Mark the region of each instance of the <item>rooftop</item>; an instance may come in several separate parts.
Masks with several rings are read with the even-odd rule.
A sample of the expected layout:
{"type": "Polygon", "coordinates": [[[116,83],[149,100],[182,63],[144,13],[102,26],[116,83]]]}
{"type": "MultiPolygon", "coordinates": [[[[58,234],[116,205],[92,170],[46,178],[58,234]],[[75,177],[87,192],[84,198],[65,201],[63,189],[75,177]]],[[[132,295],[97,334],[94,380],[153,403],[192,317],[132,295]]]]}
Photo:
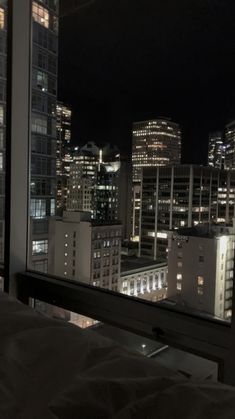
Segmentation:
{"type": "Polygon", "coordinates": [[[128,273],[130,271],[144,271],[148,269],[152,269],[154,268],[167,266],[167,261],[163,260],[164,259],[155,260],[155,261],[145,258],[141,258],[133,256],[122,256],[121,265],[121,275],[128,273]]]}

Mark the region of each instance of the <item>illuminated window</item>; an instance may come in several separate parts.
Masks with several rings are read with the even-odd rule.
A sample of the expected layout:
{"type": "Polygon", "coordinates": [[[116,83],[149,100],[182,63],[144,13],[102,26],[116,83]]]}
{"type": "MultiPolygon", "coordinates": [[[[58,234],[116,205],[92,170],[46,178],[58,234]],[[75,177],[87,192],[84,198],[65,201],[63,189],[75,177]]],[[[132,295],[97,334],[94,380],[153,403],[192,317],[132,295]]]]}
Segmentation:
{"type": "Polygon", "coordinates": [[[0,29],[4,29],[5,23],[5,12],[3,8],[0,8],[0,29]]]}
{"type": "Polygon", "coordinates": [[[35,2],[33,2],[32,11],[33,20],[46,28],[49,28],[49,13],[47,9],[39,5],[35,2]]]}
{"type": "Polygon", "coordinates": [[[177,282],[177,290],[181,291],[182,289],[182,283],[181,282],[177,282]]]}
{"type": "Polygon", "coordinates": [[[177,280],[182,280],[182,274],[177,274],[177,280]]]}
{"type": "Polygon", "coordinates": [[[31,199],[30,206],[30,213],[31,217],[39,219],[45,218],[46,214],[46,200],[44,199],[31,199]]]}
{"type": "Polygon", "coordinates": [[[32,242],[32,251],[33,255],[40,254],[47,254],[48,252],[48,240],[37,240],[32,242]]]}
{"type": "Polygon", "coordinates": [[[197,282],[199,286],[203,286],[204,284],[204,278],[202,276],[198,276],[197,278],[197,282]]]}
{"type": "Polygon", "coordinates": [[[4,123],[4,109],[3,105],[0,105],[0,125],[3,125],[4,123]]]}

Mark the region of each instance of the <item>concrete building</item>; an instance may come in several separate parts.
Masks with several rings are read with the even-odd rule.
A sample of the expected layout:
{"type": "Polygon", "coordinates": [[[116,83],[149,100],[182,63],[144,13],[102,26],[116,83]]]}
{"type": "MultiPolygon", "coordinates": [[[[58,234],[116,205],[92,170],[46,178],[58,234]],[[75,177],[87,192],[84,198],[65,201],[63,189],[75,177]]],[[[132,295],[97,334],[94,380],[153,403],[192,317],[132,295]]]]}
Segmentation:
{"type": "Polygon", "coordinates": [[[228,171],[207,167],[188,165],[180,165],[182,166],[163,167],[152,169],[145,169],[143,176],[142,195],[141,218],[141,228],[139,254],[143,257],[155,258],[167,258],[168,232],[174,230],[184,227],[191,227],[200,223],[221,222],[232,224],[232,220],[235,215],[235,173],[228,171]]]}
{"type": "Polygon", "coordinates": [[[233,121],[226,125],[225,130],[225,144],[226,148],[225,163],[225,168],[231,170],[235,170],[235,121],[233,121]]]}
{"type": "Polygon", "coordinates": [[[166,118],[158,118],[158,119],[136,122],[133,125],[132,148],[133,182],[141,182],[141,169],[147,167],[165,166],[169,164],[180,164],[181,158],[181,131],[179,125],[166,118]]]}
{"type": "Polygon", "coordinates": [[[90,213],[72,211],[68,211],[63,213],[63,218],[52,218],[50,221],[50,236],[51,238],[49,252],[49,265],[50,273],[65,278],[85,282],[92,285],[110,289],[117,292],[119,288],[120,268],[121,240],[121,225],[117,223],[100,223],[91,219],[90,213]]]}
{"type": "Polygon", "coordinates": [[[29,252],[29,267],[35,270],[47,272],[48,228],[48,218],[55,215],[56,201],[56,116],[57,90],[57,70],[58,48],[58,8],[59,2],[56,0],[50,2],[32,1],[32,88],[31,111],[31,166],[30,189],[30,232],[31,250],[29,252]]]}
{"type": "Polygon", "coordinates": [[[168,265],[168,298],[173,300],[187,308],[197,310],[225,319],[231,318],[232,312],[232,300],[233,288],[234,266],[235,231],[234,227],[201,225],[196,227],[183,229],[177,232],[172,234],[169,240],[168,265]]]}
{"type": "Polygon", "coordinates": [[[122,257],[121,266],[120,292],[127,295],[134,296],[155,302],[163,299],[167,297],[167,284],[166,280],[167,276],[167,262],[154,262],[147,259],[134,257],[122,257]]]}
{"type": "Polygon", "coordinates": [[[223,132],[221,131],[217,131],[209,134],[208,156],[208,164],[209,166],[221,169],[225,168],[224,167],[225,156],[226,146],[224,145],[223,138],[223,132]]]}
{"type": "Polygon", "coordinates": [[[70,167],[72,160],[70,149],[71,133],[71,108],[65,105],[61,102],[57,102],[56,111],[57,120],[56,121],[57,140],[56,161],[57,190],[57,203],[56,203],[58,215],[61,215],[63,210],[67,209],[68,187],[68,181],[70,174],[70,167]]]}

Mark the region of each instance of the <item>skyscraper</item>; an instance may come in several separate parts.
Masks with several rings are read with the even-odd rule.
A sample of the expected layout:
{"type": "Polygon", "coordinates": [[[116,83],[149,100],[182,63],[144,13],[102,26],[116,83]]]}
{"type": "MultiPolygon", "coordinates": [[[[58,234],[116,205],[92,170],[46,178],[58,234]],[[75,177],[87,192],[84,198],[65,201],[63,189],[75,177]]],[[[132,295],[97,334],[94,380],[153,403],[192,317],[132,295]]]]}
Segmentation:
{"type": "Polygon", "coordinates": [[[161,167],[149,169],[145,169],[143,175],[141,217],[140,246],[140,255],[144,257],[157,258],[166,258],[169,232],[184,227],[193,227],[200,223],[208,223],[215,222],[228,223],[232,224],[232,220],[235,215],[235,208],[234,204],[235,196],[235,173],[229,171],[206,167],[189,165],[181,165],[183,166],[161,167]]]}
{"type": "Polygon", "coordinates": [[[158,119],[137,122],[133,124],[132,151],[133,181],[137,182],[141,180],[141,168],[148,167],[165,166],[169,164],[176,164],[180,163],[181,157],[181,131],[179,125],[166,118],[160,118],[158,119]]]}
{"type": "Polygon", "coordinates": [[[226,169],[235,170],[235,121],[233,121],[226,125],[225,130],[225,144],[226,148],[225,163],[225,167],[226,169]]]}
{"type": "Polygon", "coordinates": [[[71,133],[71,109],[67,106],[66,106],[61,102],[57,102],[56,110],[57,122],[56,131],[57,129],[57,155],[56,164],[57,186],[57,212],[61,211],[66,209],[68,193],[68,180],[70,171],[71,159],[70,147],[71,133]]]}
{"type": "Polygon", "coordinates": [[[57,79],[58,37],[58,0],[53,0],[45,2],[33,1],[32,6],[33,42],[32,86],[31,137],[31,178],[30,213],[31,217],[30,234],[32,245],[31,252],[29,249],[29,264],[31,268],[45,272],[47,271],[48,235],[48,217],[55,215],[56,195],[56,113],[57,79]]]}
{"type": "Polygon", "coordinates": [[[226,147],[223,142],[223,134],[221,131],[217,131],[209,134],[208,158],[208,165],[212,167],[219,168],[223,168],[224,166],[225,153],[226,147]]]}
{"type": "Polygon", "coordinates": [[[100,155],[100,151],[94,142],[89,142],[81,148],[73,159],[71,166],[70,176],[68,184],[69,188],[68,201],[67,210],[89,211],[93,214],[94,210],[93,206],[94,192],[94,188],[97,181],[97,173],[100,155]]]}
{"type": "Polygon", "coordinates": [[[92,218],[101,221],[112,221],[118,219],[119,189],[120,156],[119,152],[115,146],[106,145],[103,149],[99,149],[93,142],[89,142],[81,148],[75,160],[71,166],[71,170],[69,184],[68,210],[88,211],[92,213],[92,218]]]}

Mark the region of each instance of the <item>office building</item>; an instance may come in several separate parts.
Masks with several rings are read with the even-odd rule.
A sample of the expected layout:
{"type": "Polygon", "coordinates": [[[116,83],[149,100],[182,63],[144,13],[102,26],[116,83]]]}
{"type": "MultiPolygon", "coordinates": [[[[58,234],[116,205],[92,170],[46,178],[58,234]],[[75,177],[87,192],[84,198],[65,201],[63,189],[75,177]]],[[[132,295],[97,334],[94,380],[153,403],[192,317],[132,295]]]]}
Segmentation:
{"type": "Polygon", "coordinates": [[[32,1],[32,20],[33,56],[32,67],[31,132],[31,146],[30,213],[31,217],[30,228],[30,238],[32,245],[32,251],[29,252],[29,265],[32,269],[47,272],[48,228],[48,217],[55,215],[56,199],[56,116],[57,90],[57,69],[58,47],[58,1],[42,2],[32,1]]]}
{"type": "Polygon", "coordinates": [[[226,149],[225,160],[225,168],[231,170],[235,170],[235,121],[233,121],[226,125],[225,130],[225,145],[226,149]]]}
{"type": "Polygon", "coordinates": [[[226,147],[224,144],[223,139],[223,134],[221,131],[217,131],[209,134],[208,158],[208,164],[209,166],[221,169],[224,168],[224,164],[226,147]]]}
{"type": "Polygon", "coordinates": [[[92,213],[92,218],[101,221],[110,221],[117,220],[120,213],[119,206],[119,192],[120,156],[119,152],[115,146],[108,145],[101,149],[96,146],[94,142],[88,142],[85,146],[81,148],[71,166],[71,170],[69,182],[69,192],[67,210],[88,211],[92,213]]]}
{"type": "Polygon", "coordinates": [[[132,210],[132,171],[131,162],[128,160],[121,159],[120,163],[120,167],[118,179],[118,220],[120,220],[122,225],[122,239],[129,241],[132,234],[131,228],[132,210]]]}
{"type": "Polygon", "coordinates": [[[71,109],[67,106],[66,106],[61,102],[57,102],[56,111],[56,116],[57,118],[56,123],[57,139],[56,162],[57,190],[57,203],[56,201],[57,211],[58,215],[67,208],[68,188],[68,181],[70,173],[70,166],[72,162],[72,158],[70,149],[71,133],[71,109]]]}
{"type": "Polygon", "coordinates": [[[201,223],[221,222],[231,224],[232,220],[235,215],[235,174],[233,172],[207,167],[188,165],[163,167],[148,169],[144,169],[142,191],[141,224],[139,254],[144,257],[155,258],[166,258],[167,254],[168,232],[174,230],[184,227],[191,227],[201,223]]]}
{"type": "Polygon", "coordinates": [[[172,164],[180,164],[181,158],[181,130],[178,124],[167,118],[159,118],[159,119],[137,122],[133,124],[132,149],[133,188],[132,203],[132,240],[139,241],[140,234],[139,230],[140,218],[139,220],[140,210],[140,201],[141,197],[139,191],[142,178],[142,173],[144,168],[151,167],[166,166],[172,164]]]}
{"type": "Polygon", "coordinates": [[[120,291],[122,293],[155,302],[163,299],[167,297],[167,262],[155,262],[148,259],[133,257],[122,257],[121,266],[120,291]]]}
{"type": "Polygon", "coordinates": [[[235,231],[234,227],[201,225],[196,227],[183,229],[173,233],[169,240],[168,265],[168,298],[187,308],[197,310],[225,319],[231,318],[232,312],[232,300],[233,288],[234,266],[235,231]]]}
{"type": "Polygon", "coordinates": [[[71,165],[69,182],[69,187],[68,202],[67,209],[69,210],[86,211],[90,211],[93,215],[94,207],[94,188],[96,184],[97,180],[97,176],[98,166],[100,158],[100,151],[94,142],[89,142],[78,151],[76,149],[73,155],[73,161],[71,165]]]}
{"type": "Polygon", "coordinates": [[[57,275],[69,279],[86,282],[86,283],[115,291],[119,291],[120,265],[121,243],[121,225],[117,223],[102,223],[91,219],[91,214],[87,212],[68,211],[63,213],[63,218],[55,218],[50,220],[50,235],[51,239],[49,251],[49,273],[57,275]]]}
{"type": "Polygon", "coordinates": [[[136,122],[133,125],[132,150],[133,180],[135,182],[141,182],[141,168],[149,167],[164,166],[171,164],[179,164],[181,160],[181,131],[179,125],[166,118],[160,118],[158,119],[136,122]]]}
{"type": "Polygon", "coordinates": [[[7,6],[6,2],[1,2],[0,7],[0,73],[0,263],[4,263],[4,241],[5,223],[4,218],[5,196],[5,154],[6,132],[6,88],[7,80],[6,82],[7,73],[6,75],[7,65],[7,6]]]}

